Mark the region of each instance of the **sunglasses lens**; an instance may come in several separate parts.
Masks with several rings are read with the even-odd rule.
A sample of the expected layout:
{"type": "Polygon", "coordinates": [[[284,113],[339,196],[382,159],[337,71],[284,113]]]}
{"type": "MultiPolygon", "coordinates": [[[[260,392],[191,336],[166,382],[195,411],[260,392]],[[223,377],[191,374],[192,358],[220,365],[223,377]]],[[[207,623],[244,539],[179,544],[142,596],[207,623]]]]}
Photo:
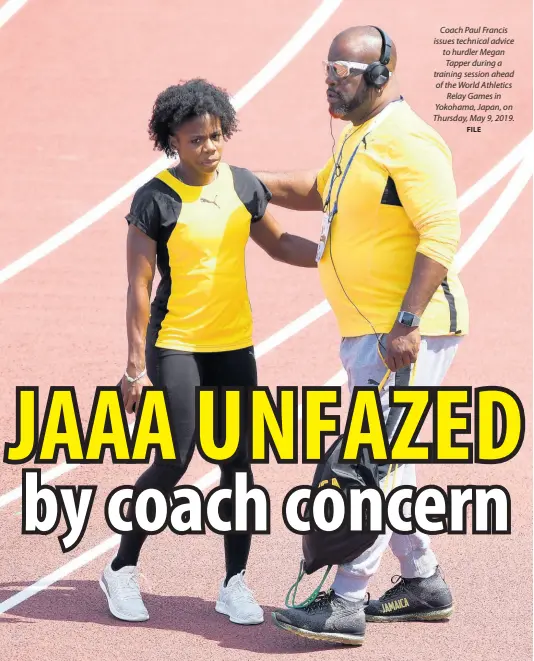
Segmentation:
{"type": "Polygon", "coordinates": [[[344,64],[337,62],[323,62],[324,70],[326,75],[330,75],[339,78],[343,78],[348,76],[351,70],[344,64]]]}
{"type": "Polygon", "coordinates": [[[333,66],[336,76],[340,78],[343,78],[349,75],[350,70],[349,69],[346,65],[338,63],[334,63],[333,66]]]}

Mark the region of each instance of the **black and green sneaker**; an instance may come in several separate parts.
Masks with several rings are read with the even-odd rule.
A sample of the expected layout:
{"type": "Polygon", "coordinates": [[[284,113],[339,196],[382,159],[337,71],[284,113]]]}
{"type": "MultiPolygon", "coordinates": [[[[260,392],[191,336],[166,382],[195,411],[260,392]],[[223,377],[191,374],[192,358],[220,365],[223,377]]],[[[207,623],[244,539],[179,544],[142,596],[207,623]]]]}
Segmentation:
{"type": "Polygon", "coordinates": [[[377,600],[370,600],[365,609],[366,620],[370,622],[426,621],[448,620],[453,610],[452,595],[438,568],[431,577],[406,579],[400,576],[394,576],[391,581],[396,583],[394,587],[388,590],[377,600]]]}
{"type": "Polygon", "coordinates": [[[289,632],[307,638],[333,643],[358,646],[363,644],[366,626],[364,608],[365,604],[364,600],[356,602],[341,598],[330,589],[326,592],[320,592],[314,600],[305,607],[276,610],[272,612],[272,620],[276,626],[289,632]]]}

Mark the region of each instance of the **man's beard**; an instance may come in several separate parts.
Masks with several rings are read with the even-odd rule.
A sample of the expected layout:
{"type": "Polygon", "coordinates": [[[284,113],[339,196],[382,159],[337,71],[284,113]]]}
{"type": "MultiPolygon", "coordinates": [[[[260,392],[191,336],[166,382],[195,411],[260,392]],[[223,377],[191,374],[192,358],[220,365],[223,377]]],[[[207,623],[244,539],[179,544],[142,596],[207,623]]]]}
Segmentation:
{"type": "Polygon", "coordinates": [[[361,106],[364,100],[360,95],[356,95],[352,100],[346,101],[340,97],[338,97],[341,102],[336,104],[335,108],[330,107],[329,111],[331,115],[335,118],[342,118],[346,116],[361,106]]]}

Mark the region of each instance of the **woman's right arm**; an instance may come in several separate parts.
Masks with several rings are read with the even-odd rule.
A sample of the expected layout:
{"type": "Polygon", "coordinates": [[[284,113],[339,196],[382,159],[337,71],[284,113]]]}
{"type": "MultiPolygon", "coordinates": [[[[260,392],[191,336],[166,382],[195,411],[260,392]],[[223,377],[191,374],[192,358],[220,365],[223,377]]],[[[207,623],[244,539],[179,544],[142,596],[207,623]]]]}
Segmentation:
{"type": "MultiPolygon", "coordinates": [[[[126,372],[130,378],[136,378],[145,371],[145,343],[150,311],[150,300],[156,262],[156,242],[132,224],[128,227],[127,246],[127,262],[128,282],[126,316],[128,347],[128,354],[126,372]]],[[[124,374],[121,384],[123,399],[126,411],[131,414],[138,405],[142,392],[143,387],[152,385],[150,380],[146,374],[133,383],[129,382],[124,374]]]]}

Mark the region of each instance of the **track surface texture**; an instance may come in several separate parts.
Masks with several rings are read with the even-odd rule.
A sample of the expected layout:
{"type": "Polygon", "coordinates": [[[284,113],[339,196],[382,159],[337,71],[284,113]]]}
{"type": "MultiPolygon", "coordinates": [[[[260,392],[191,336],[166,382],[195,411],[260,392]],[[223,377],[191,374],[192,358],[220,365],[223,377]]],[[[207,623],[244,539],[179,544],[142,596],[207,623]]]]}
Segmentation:
{"type": "MultiPolygon", "coordinates": [[[[88,528],[78,548],[64,556],[57,539],[65,524],[48,537],[21,536],[21,498],[1,500],[21,485],[21,468],[0,464],[0,655],[1,661],[58,660],[149,661],[175,657],[197,661],[227,659],[311,659],[364,658],[368,661],[444,661],[448,658],[525,661],[532,658],[532,183],[528,182],[496,228],[463,268],[462,279],[470,301],[471,328],[446,379],[446,385],[510,387],[524,403],[527,433],[520,453],[512,460],[501,465],[419,466],[418,485],[500,484],[508,489],[512,503],[512,534],[499,536],[436,536],[432,543],[455,597],[456,611],[449,623],[368,624],[364,647],[352,649],[311,642],[273,628],[269,612],[281,604],[298,571],[301,539],[286,530],[280,514],[283,497],[294,485],[309,483],[313,466],[264,464],[255,468],[255,480],[270,491],[272,534],[254,537],[246,578],[266,612],[266,623],[256,627],[235,626],[213,608],[224,565],[222,540],[215,534],[179,538],[166,531],[145,543],[140,566],[148,581],[142,584],[151,620],[142,624],[121,623],[110,616],[97,580],[104,565],[113,556],[113,541],[100,553],[97,546],[112,536],[103,516],[104,497],[116,486],[133,483],[143,467],[111,464],[77,467],[54,478],[51,484],[99,485],[88,528]],[[86,559],[32,596],[22,591],[87,552],[86,559]],[[2,608],[2,604],[22,593],[19,603],[2,608]]],[[[263,5],[245,0],[196,3],[96,1],[28,0],[0,28],[1,131],[0,136],[0,269],[4,269],[104,200],[156,160],[145,131],[152,104],[159,91],[181,79],[202,75],[235,94],[270,61],[320,6],[320,0],[270,0],[263,5]]],[[[519,0],[436,3],[409,0],[401,12],[392,0],[376,5],[345,0],[284,68],[239,110],[241,130],[226,147],[226,160],[253,169],[287,169],[323,165],[332,148],[321,64],[333,36],[352,24],[379,24],[395,39],[399,54],[398,73],[406,100],[431,124],[438,96],[433,71],[444,67],[441,48],[432,44],[442,25],[506,26],[515,43],[505,56],[517,73],[506,101],[514,105],[515,122],[485,126],[481,134],[466,134],[465,127],[451,123],[436,125],[451,147],[460,198],[532,131],[532,84],[521,63],[531,61],[531,8],[519,0]]],[[[40,416],[50,386],[75,386],[85,429],[96,385],[116,385],[125,366],[125,216],[131,196],[126,196],[83,232],[1,282],[0,339],[3,373],[0,395],[0,445],[15,439],[15,386],[40,386],[40,416]]],[[[324,300],[316,274],[275,263],[251,244],[246,258],[257,345],[324,300]]],[[[337,327],[330,311],[258,358],[260,382],[268,387],[322,385],[340,371],[337,327]]],[[[464,243],[492,209],[513,175],[513,170],[462,211],[464,243]]],[[[316,239],[321,214],[301,214],[272,209],[286,228],[316,239]]],[[[372,597],[381,594],[399,568],[389,551],[370,587],[372,597]]],[[[183,483],[193,484],[214,468],[196,456],[183,483]]],[[[302,593],[316,583],[316,574],[303,582],[302,593]]],[[[345,389],[341,420],[346,416],[348,397],[345,389]]]]}

